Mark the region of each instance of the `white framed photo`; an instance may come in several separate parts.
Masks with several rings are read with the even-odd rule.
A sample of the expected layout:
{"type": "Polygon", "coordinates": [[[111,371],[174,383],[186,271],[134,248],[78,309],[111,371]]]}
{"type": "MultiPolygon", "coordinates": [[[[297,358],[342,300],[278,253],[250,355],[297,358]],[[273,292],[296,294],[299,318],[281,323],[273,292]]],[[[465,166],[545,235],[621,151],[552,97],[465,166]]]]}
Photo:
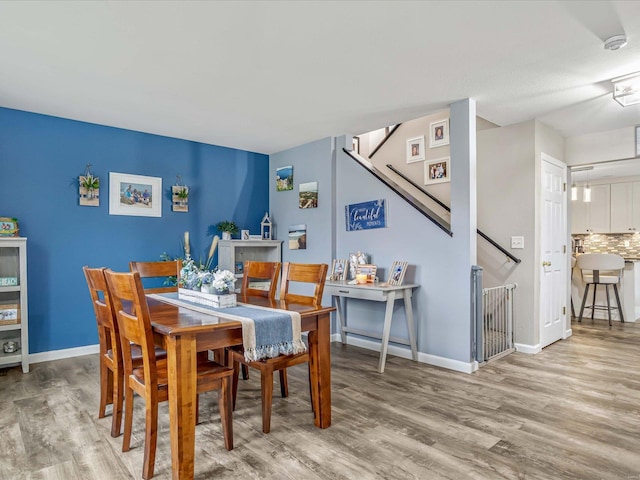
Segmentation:
{"type": "Polygon", "coordinates": [[[445,157],[437,159],[424,162],[424,185],[448,182],[450,181],[450,166],[449,168],[450,157],[445,157]]]}
{"type": "Polygon", "coordinates": [[[420,136],[408,139],[406,143],[406,162],[411,163],[425,160],[425,139],[424,135],[420,136]]]}
{"type": "Polygon", "coordinates": [[[390,271],[389,278],[387,282],[390,285],[402,285],[407,268],[408,262],[394,261],[390,271]]]}
{"type": "Polygon", "coordinates": [[[430,123],[430,138],[429,147],[432,148],[449,145],[449,119],[439,121],[430,123]]]}
{"type": "Polygon", "coordinates": [[[109,215],[116,215],[145,216],[152,217],[162,217],[162,178],[110,172],[109,175],[109,215]]]}
{"type": "Polygon", "coordinates": [[[342,281],[346,280],[348,268],[347,263],[347,259],[334,259],[333,261],[332,268],[330,274],[330,281],[342,281]]]}

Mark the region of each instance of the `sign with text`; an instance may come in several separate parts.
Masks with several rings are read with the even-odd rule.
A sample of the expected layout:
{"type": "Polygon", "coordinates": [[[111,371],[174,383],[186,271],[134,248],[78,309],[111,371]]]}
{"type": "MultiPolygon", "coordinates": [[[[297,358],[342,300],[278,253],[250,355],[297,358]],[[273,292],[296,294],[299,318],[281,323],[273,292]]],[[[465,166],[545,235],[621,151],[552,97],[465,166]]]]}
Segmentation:
{"type": "Polygon", "coordinates": [[[345,206],[346,231],[364,230],[378,228],[385,228],[386,224],[385,199],[381,199],[355,204],[345,206]]]}

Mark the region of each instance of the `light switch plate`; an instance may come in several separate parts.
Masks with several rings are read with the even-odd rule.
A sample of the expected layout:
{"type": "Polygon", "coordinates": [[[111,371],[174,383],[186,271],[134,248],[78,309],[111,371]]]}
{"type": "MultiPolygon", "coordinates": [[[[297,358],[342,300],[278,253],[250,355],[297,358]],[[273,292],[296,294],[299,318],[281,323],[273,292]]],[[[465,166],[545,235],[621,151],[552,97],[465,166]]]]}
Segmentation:
{"type": "Polygon", "coordinates": [[[511,248],[514,249],[524,249],[524,237],[522,236],[512,236],[511,239],[511,248]]]}

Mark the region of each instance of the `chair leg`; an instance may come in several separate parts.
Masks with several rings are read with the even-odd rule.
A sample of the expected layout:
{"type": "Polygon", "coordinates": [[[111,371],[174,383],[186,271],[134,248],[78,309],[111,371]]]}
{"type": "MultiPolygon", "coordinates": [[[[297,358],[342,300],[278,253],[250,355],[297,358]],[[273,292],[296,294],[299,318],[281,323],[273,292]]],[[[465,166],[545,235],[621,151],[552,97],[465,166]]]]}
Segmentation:
{"type": "Polygon", "coordinates": [[[143,477],[146,480],[153,478],[157,441],[157,432],[158,406],[157,402],[147,401],[146,404],[146,416],[144,452],[143,477]]]}
{"type": "Polygon", "coordinates": [[[112,390],[113,374],[101,357],[100,364],[100,401],[98,418],[104,418],[106,414],[106,405],[112,402],[113,388],[112,390]]]}
{"type": "Polygon", "coordinates": [[[120,436],[121,430],[123,402],[124,384],[124,380],[122,371],[118,369],[113,374],[113,400],[112,423],[111,436],[115,437],[120,436]]]}
{"type": "Polygon", "coordinates": [[[609,285],[605,283],[605,287],[607,306],[607,311],[609,324],[610,328],[612,326],[611,313],[610,301],[609,290],[609,285]]]}
{"type": "Polygon", "coordinates": [[[617,284],[613,284],[614,291],[618,307],[621,322],[623,323],[625,322],[623,312],[622,305],[620,301],[619,293],[618,291],[617,284]]]}
{"type": "Polygon", "coordinates": [[[232,389],[232,410],[235,411],[236,405],[236,400],[238,387],[238,383],[240,367],[240,362],[236,360],[232,353],[230,351],[230,358],[232,362],[233,366],[232,389]]]}
{"type": "Polygon", "coordinates": [[[132,430],[133,406],[133,399],[134,393],[131,388],[126,388],[125,393],[124,421],[124,433],[123,438],[122,451],[125,452],[129,451],[130,447],[131,434],[132,430]]]}
{"type": "Polygon", "coordinates": [[[593,286],[593,295],[592,304],[591,315],[591,319],[594,320],[595,309],[596,303],[596,296],[597,284],[594,283],[593,286]]]}
{"type": "Polygon", "coordinates": [[[264,368],[261,372],[261,380],[262,424],[264,433],[270,433],[270,424],[272,408],[273,386],[273,370],[269,368],[264,368]]]}
{"type": "Polygon", "coordinates": [[[288,381],[287,370],[288,369],[284,368],[280,370],[279,371],[280,386],[281,392],[281,396],[284,398],[288,397],[288,381]]]}
{"type": "Polygon", "coordinates": [[[249,378],[249,369],[247,365],[243,364],[241,366],[242,370],[242,374],[243,380],[248,380],[249,378]]]}
{"type": "Polygon", "coordinates": [[[230,378],[228,376],[221,379],[221,387],[219,393],[219,409],[222,425],[225,447],[229,451],[233,449],[233,435],[232,412],[233,408],[230,382],[230,378]]]}
{"type": "Polygon", "coordinates": [[[585,309],[586,299],[588,294],[589,284],[586,284],[583,296],[582,303],[578,320],[580,322],[582,322],[584,307],[585,309]]]}
{"type": "Polygon", "coordinates": [[[199,422],[199,401],[200,395],[198,394],[196,394],[195,411],[195,420],[196,426],[199,422]]]}

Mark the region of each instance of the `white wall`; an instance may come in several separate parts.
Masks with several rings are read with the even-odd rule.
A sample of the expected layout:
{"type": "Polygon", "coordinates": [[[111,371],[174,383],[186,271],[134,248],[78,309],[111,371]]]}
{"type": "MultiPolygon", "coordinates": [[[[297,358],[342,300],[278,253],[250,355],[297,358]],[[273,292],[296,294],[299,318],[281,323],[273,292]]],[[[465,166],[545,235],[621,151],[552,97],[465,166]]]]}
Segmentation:
{"type": "Polygon", "coordinates": [[[635,156],[635,127],[626,127],[621,129],[593,133],[567,138],[565,146],[565,157],[567,165],[574,165],[585,164],[604,161],[631,158],[635,156]]]}

